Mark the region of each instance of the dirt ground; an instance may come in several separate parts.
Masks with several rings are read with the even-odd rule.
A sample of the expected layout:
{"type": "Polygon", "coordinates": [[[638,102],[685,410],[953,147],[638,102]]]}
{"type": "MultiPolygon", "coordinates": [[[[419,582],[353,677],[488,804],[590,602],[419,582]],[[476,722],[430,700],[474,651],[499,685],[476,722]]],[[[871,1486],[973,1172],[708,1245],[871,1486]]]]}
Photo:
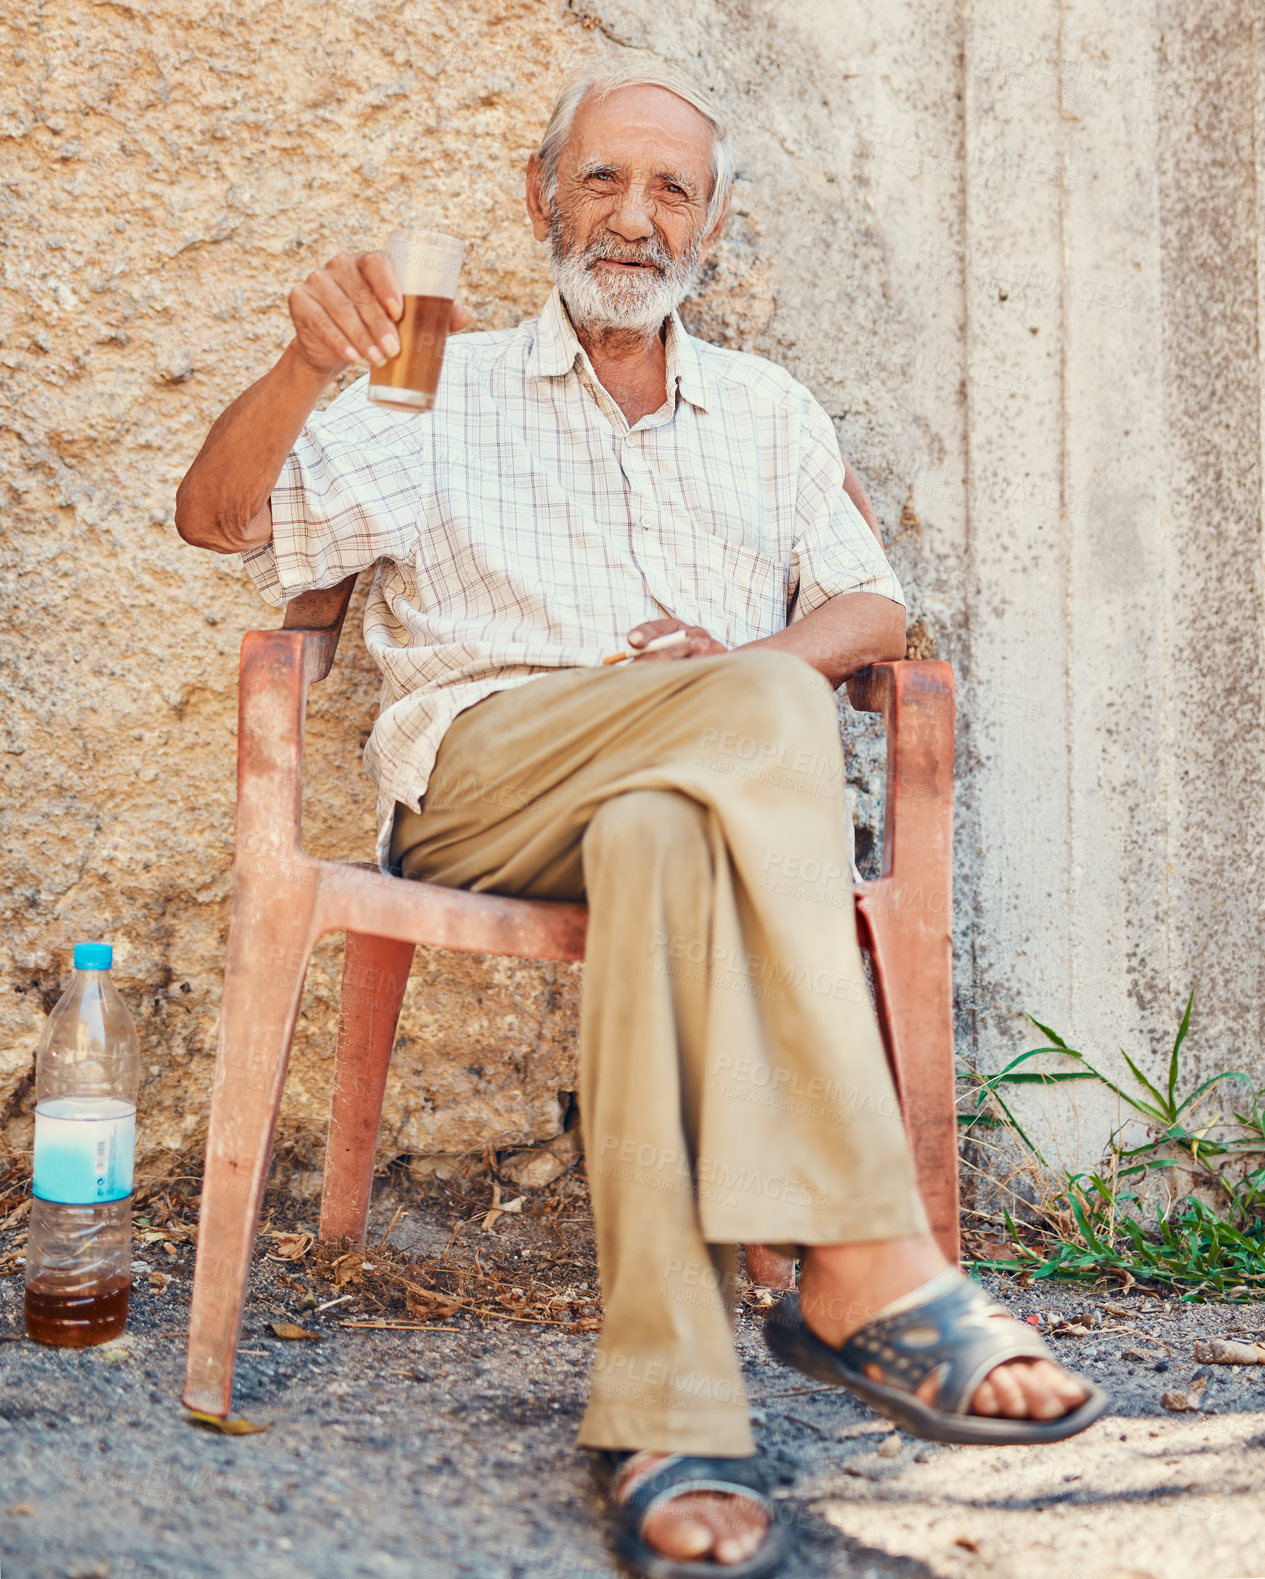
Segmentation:
{"type": "MultiPolygon", "coordinates": [[[[598,1314],[585,1186],[575,1170],[543,1191],[498,1186],[503,1213],[488,1221],[494,1181],[486,1168],[417,1180],[398,1167],[378,1187],[366,1253],[314,1245],[313,1178],[292,1172],[269,1197],[239,1358],[234,1409],[267,1431],[228,1438],[190,1424],[179,1402],[196,1199],[167,1184],[138,1203],[133,1313],[124,1341],[90,1351],[60,1351],[28,1343],[22,1331],[22,1218],[0,1233],[0,1579],[308,1579],[449,1579],[595,1579],[620,1572],[609,1553],[596,1475],[574,1443],[598,1314]],[[300,1326],[320,1339],[280,1338],[270,1323],[300,1326]]],[[[1188,1579],[1258,1579],[1265,1570],[1265,1366],[1198,1365],[1193,1344],[1208,1336],[1265,1337],[1259,1306],[1188,1305],[1144,1293],[988,1280],[1020,1315],[1037,1314],[1060,1355],[1113,1393],[1114,1413],[1075,1441],[1048,1448],[942,1448],[902,1437],[849,1397],[782,1369],[762,1348],[760,1295],[748,1289],[736,1331],[759,1434],[800,1542],[790,1579],[842,1574],[854,1579],[1188,1579]]]]}

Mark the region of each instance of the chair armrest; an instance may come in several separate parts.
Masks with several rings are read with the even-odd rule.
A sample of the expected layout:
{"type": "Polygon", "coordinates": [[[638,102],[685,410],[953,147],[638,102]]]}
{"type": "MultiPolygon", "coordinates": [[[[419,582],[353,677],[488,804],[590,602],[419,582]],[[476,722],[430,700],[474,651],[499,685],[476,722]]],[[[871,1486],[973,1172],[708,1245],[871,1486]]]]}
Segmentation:
{"type": "Polygon", "coordinates": [[[885,718],[887,741],[887,767],[883,843],[882,876],[942,886],[946,907],[951,883],[955,699],[953,668],[945,661],[901,660],[873,665],[846,681],[850,704],[859,711],[878,712],[885,718]]]}
{"type": "Polygon", "coordinates": [[[302,768],[307,687],[330,672],[356,579],[354,575],[332,588],[303,594],[287,603],[281,630],[252,630],[243,637],[239,672],[237,833],[235,865],[299,855],[301,840],[302,768]]]}
{"type": "Polygon", "coordinates": [[[306,638],[304,645],[306,676],[309,682],[319,681],[327,676],[332,666],[357,577],[353,574],[334,587],[301,594],[285,606],[282,630],[302,632],[306,638]]]}

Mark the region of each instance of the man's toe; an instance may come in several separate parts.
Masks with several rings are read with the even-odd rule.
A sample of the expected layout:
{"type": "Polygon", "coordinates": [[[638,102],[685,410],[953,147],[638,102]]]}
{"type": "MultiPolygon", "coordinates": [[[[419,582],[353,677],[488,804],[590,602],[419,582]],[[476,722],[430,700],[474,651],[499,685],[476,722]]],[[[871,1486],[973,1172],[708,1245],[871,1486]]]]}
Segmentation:
{"type": "Polygon", "coordinates": [[[694,1560],[712,1551],[714,1539],[713,1532],[699,1520],[672,1511],[671,1505],[655,1512],[647,1522],[643,1531],[643,1539],[656,1550],[673,1559],[684,1561],[694,1560]]]}
{"type": "Polygon", "coordinates": [[[995,1417],[1001,1413],[1001,1407],[996,1389],[991,1376],[980,1383],[973,1396],[971,1407],[973,1413],[988,1417],[995,1417]]]}
{"type": "Polygon", "coordinates": [[[764,1537],[765,1530],[761,1528],[723,1537],[716,1545],[715,1555],[718,1565],[733,1565],[741,1562],[754,1553],[764,1537]]]}
{"type": "Polygon", "coordinates": [[[1031,1400],[1014,1367],[1000,1365],[989,1377],[997,1399],[999,1413],[1010,1419],[1020,1419],[1029,1415],[1031,1400]]]}

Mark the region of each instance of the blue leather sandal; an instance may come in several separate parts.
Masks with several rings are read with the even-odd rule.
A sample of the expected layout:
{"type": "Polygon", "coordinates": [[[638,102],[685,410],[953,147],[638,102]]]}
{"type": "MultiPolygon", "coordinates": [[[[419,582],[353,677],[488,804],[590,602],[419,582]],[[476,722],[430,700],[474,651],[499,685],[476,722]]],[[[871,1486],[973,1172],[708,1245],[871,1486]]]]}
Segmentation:
{"type": "Polygon", "coordinates": [[[1017,1419],[970,1414],[970,1402],[978,1386],[995,1367],[1012,1359],[1055,1359],[1037,1334],[994,1303],[965,1277],[956,1276],[942,1293],[936,1278],[924,1303],[882,1314],[835,1348],[821,1339],[805,1323],[795,1294],[786,1294],[765,1319],[765,1343],[778,1359],[816,1380],[843,1386],[912,1435],[932,1441],[963,1444],[1036,1444],[1057,1442],[1082,1432],[1109,1408],[1109,1395],[1084,1377],[1077,1377],[1089,1394],[1073,1411],[1054,1420],[1017,1419]],[[927,1404],[916,1396],[916,1388],[931,1375],[940,1379],[935,1403],[927,1404]],[[865,1371],[876,1365],[885,1380],[876,1382],[865,1371]]]}
{"type": "Polygon", "coordinates": [[[615,1534],[615,1548],[623,1563],[645,1579],[771,1579],[788,1557],[792,1544],[787,1526],[781,1521],[765,1477],[756,1458],[723,1458],[670,1455],[638,1481],[625,1499],[618,1496],[620,1472],[634,1454],[613,1452],[606,1455],[612,1474],[610,1495],[615,1534]],[[721,1565],[707,1556],[697,1561],[679,1561],[659,1553],[641,1538],[645,1523],[653,1511],[689,1492],[705,1492],[747,1499],[763,1510],[769,1521],[764,1539],[755,1552],[741,1563],[721,1565]]]}

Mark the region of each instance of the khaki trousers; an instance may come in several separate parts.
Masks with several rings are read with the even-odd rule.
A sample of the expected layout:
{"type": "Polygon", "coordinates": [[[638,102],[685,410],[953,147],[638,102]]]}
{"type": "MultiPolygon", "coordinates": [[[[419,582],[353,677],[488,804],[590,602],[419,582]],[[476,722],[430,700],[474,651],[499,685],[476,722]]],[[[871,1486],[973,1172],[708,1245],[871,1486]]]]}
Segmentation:
{"type": "Polygon", "coordinates": [[[793,654],[740,651],[710,658],[561,671],[491,695],[458,717],[445,734],[421,814],[398,808],[392,856],[406,875],[446,885],[534,898],[587,899],[590,916],[580,1024],[581,1114],[605,1312],[580,1439],[585,1446],[743,1456],[755,1451],[731,1330],[736,1248],[740,1242],[805,1245],[873,1240],[925,1232],[926,1223],[856,941],[851,884],[851,838],[837,716],[829,683],[793,654]]]}

